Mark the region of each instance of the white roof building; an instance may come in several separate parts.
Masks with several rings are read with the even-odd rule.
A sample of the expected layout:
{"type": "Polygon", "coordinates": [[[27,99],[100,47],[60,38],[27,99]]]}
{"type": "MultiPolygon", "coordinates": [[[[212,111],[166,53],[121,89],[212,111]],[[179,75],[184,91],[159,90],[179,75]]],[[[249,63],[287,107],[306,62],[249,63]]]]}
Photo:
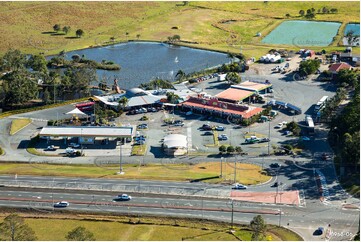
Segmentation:
{"type": "Polygon", "coordinates": [[[134,126],[110,127],[99,127],[79,126],[67,127],[49,126],[47,127],[43,127],[39,134],[41,138],[42,137],[93,137],[122,138],[131,138],[134,134],[136,130],[134,126]]]}
{"type": "Polygon", "coordinates": [[[187,136],[179,134],[171,134],[164,137],[163,147],[164,145],[165,153],[169,155],[175,155],[173,156],[179,155],[183,155],[187,153],[187,148],[188,144],[187,140],[187,136]]]}

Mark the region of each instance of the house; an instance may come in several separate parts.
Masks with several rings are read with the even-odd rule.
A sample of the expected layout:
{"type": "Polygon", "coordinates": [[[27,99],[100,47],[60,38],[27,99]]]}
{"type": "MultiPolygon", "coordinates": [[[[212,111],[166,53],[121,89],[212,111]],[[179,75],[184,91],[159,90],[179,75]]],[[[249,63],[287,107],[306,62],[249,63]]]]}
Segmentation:
{"type": "Polygon", "coordinates": [[[350,70],[351,70],[352,67],[349,64],[343,62],[339,63],[331,64],[329,67],[329,72],[333,73],[332,74],[332,78],[335,78],[339,71],[343,69],[350,70]]]}

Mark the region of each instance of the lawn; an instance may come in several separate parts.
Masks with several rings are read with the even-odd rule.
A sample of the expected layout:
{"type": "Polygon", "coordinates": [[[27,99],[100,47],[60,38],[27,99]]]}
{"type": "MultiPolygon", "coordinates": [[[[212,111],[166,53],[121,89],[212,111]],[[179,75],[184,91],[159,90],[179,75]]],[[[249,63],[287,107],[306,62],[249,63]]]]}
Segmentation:
{"type": "MultiPolygon", "coordinates": [[[[165,163],[161,164],[149,164],[142,166],[135,164],[122,164],[125,174],[120,177],[126,179],[139,179],[162,180],[186,181],[211,177],[220,175],[220,162],[205,162],[196,164],[169,164],[165,163]]],[[[36,175],[45,176],[61,176],[76,177],[99,178],[120,178],[116,174],[119,170],[119,166],[85,165],[57,165],[30,163],[26,164],[2,163],[0,167],[0,174],[36,175]]],[[[261,173],[261,167],[251,164],[238,164],[236,166],[236,181],[247,185],[256,184],[268,181],[271,178],[261,173]]],[[[233,182],[234,176],[234,160],[222,163],[223,177],[209,180],[209,182],[233,182]]]]}
{"type": "MultiPolygon", "coordinates": [[[[33,214],[32,212],[19,214],[25,218],[25,222],[34,230],[38,240],[43,241],[64,241],[67,233],[71,230],[78,226],[83,226],[94,234],[95,240],[110,241],[148,240],[155,241],[174,241],[188,240],[207,241],[232,241],[240,239],[250,241],[252,233],[246,225],[236,225],[234,228],[235,232],[235,236],[229,233],[230,224],[225,223],[176,218],[135,217],[85,214],[62,214],[58,213],[54,214],[33,214]]],[[[298,241],[302,239],[293,232],[286,229],[269,225],[266,239],[275,240],[287,240],[298,241]]],[[[2,221],[6,215],[4,213],[0,215],[0,221],[2,221]]]]}
{"type": "Polygon", "coordinates": [[[10,135],[13,135],[18,132],[22,129],[28,125],[32,122],[31,119],[27,118],[23,118],[19,119],[16,119],[11,122],[10,133],[10,135]]]}
{"type": "MultiPolygon", "coordinates": [[[[109,43],[110,38],[114,37],[116,42],[132,40],[144,40],[163,41],[176,34],[180,35],[182,40],[195,43],[181,43],[189,46],[237,53],[241,51],[248,56],[260,57],[270,49],[278,46],[260,44],[261,39],[283,21],[289,19],[295,20],[302,19],[298,14],[301,9],[306,10],[310,8],[320,9],[324,7],[339,9],[337,14],[316,14],[316,21],[338,21],[342,23],[339,34],[348,22],[359,22],[359,14],[360,8],[358,2],[276,2],[272,1],[248,2],[191,2],[186,6],[181,6],[182,2],[149,2],[28,2],[1,2],[2,16],[0,23],[3,32],[0,38],[0,55],[4,53],[10,48],[18,48],[27,53],[36,53],[43,52],[47,55],[59,53],[62,49],[66,51],[109,43]],[[52,27],[56,24],[71,26],[71,31],[66,35],[54,32],[52,27]],[[80,28],[86,33],[82,38],[75,38],[75,31],[80,28]],[[261,32],[263,37],[255,37],[256,32],[261,32]],[[286,14],[291,14],[287,19],[286,14]]],[[[341,36],[337,36],[333,44],[328,49],[336,48],[341,36]]],[[[282,46],[288,48],[299,49],[294,46],[282,46]]],[[[356,48],[356,52],[360,49],[356,48]]]]}
{"type": "Polygon", "coordinates": [[[133,145],[132,148],[131,155],[138,156],[144,156],[147,150],[147,146],[145,145],[133,145]]]}

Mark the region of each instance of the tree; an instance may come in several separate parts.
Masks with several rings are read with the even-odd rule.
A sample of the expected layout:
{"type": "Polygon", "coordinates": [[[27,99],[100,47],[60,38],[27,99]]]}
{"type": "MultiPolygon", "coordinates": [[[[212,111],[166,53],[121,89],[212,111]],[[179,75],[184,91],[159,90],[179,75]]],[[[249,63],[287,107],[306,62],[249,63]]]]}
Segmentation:
{"type": "Polygon", "coordinates": [[[241,78],[238,74],[234,72],[231,72],[227,74],[225,78],[227,82],[231,85],[235,84],[239,84],[241,82],[241,78]]]}
{"type": "Polygon", "coordinates": [[[227,151],[227,147],[225,145],[221,145],[219,148],[219,152],[224,153],[227,151]]]}
{"type": "Polygon", "coordinates": [[[71,29],[70,26],[64,26],[62,29],[62,30],[65,34],[69,34],[68,33],[70,30],[71,29]]]}
{"type": "Polygon", "coordinates": [[[178,101],[180,97],[173,92],[169,92],[165,95],[167,96],[167,101],[170,103],[174,104],[178,103],[178,101]]]}
{"type": "Polygon", "coordinates": [[[315,9],[313,8],[311,8],[311,12],[315,12],[315,9]]]}
{"type": "Polygon", "coordinates": [[[299,12],[300,16],[304,16],[305,12],[304,10],[300,10],[299,12]]]}
{"type": "Polygon", "coordinates": [[[79,62],[81,59],[81,57],[77,54],[73,55],[71,57],[74,62],[79,62]]]}
{"type": "Polygon", "coordinates": [[[121,99],[120,97],[119,104],[120,108],[123,109],[126,107],[129,101],[128,98],[127,99],[124,95],[121,99]]]}
{"type": "Polygon", "coordinates": [[[0,225],[0,236],[1,240],[12,241],[32,241],[37,240],[37,239],[33,230],[25,223],[24,219],[16,214],[9,214],[0,225]]]}
{"type": "Polygon", "coordinates": [[[344,83],[348,86],[352,87],[352,88],[356,87],[356,86],[359,81],[360,76],[360,72],[351,70],[341,69],[338,73],[336,80],[339,85],[341,85],[344,83]]]}
{"type": "Polygon", "coordinates": [[[53,26],[53,30],[57,32],[60,31],[61,27],[59,24],[56,24],[53,26]]]}
{"type": "Polygon", "coordinates": [[[175,76],[178,80],[182,80],[185,76],[185,74],[182,70],[178,70],[178,71],[175,76]]]}
{"type": "Polygon", "coordinates": [[[266,234],[267,226],[262,216],[260,215],[256,215],[250,223],[250,227],[253,232],[252,236],[252,240],[262,240],[266,234]]]}
{"type": "Polygon", "coordinates": [[[27,61],[26,59],[26,55],[20,52],[22,51],[14,49],[13,49],[9,49],[1,59],[0,62],[0,69],[3,71],[10,72],[19,70],[24,69],[27,61]]]}
{"type": "Polygon", "coordinates": [[[137,34],[136,37],[138,39],[138,41],[141,35],[139,34],[137,34]]]}
{"type": "Polygon", "coordinates": [[[227,149],[227,153],[231,153],[235,152],[235,148],[232,146],[228,146],[227,149]]]}
{"type": "Polygon", "coordinates": [[[322,9],[322,13],[324,13],[324,14],[329,12],[328,8],[327,7],[323,7],[322,9]]]}
{"type": "Polygon", "coordinates": [[[315,14],[312,12],[308,13],[305,15],[306,18],[311,19],[315,18],[315,14]]]}
{"type": "Polygon", "coordinates": [[[228,51],[227,56],[230,60],[231,61],[231,65],[232,64],[235,57],[235,55],[233,53],[229,52],[228,51]]]}
{"type": "Polygon", "coordinates": [[[299,68],[299,72],[303,74],[303,73],[307,75],[313,74],[317,71],[320,66],[320,62],[317,60],[309,60],[301,62],[299,68]]]}
{"type": "Polygon", "coordinates": [[[290,14],[288,13],[285,15],[288,19],[290,16],[290,14]]]}
{"type": "Polygon", "coordinates": [[[353,43],[357,42],[359,40],[359,36],[354,34],[354,31],[353,30],[349,30],[346,34],[345,36],[347,39],[349,45],[353,45],[353,43]]]}
{"type": "Polygon", "coordinates": [[[235,148],[235,152],[237,152],[239,154],[243,152],[243,148],[242,150],[241,146],[236,146],[235,148]]]}
{"type": "Polygon", "coordinates": [[[68,232],[66,239],[69,241],[94,241],[95,239],[95,238],[92,232],[91,232],[85,228],[81,226],[79,226],[74,229],[68,232]]]}
{"type": "Polygon", "coordinates": [[[306,13],[307,11],[307,14],[310,14],[312,12],[311,9],[307,9],[306,13]]]}
{"type": "Polygon", "coordinates": [[[76,36],[79,38],[83,36],[84,35],[84,31],[82,29],[78,29],[77,31],[76,29],[76,36]]]}
{"type": "Polygon", "coordinates": [[[332,8],[331,7],[330,12],[335,14],[336,13],[338,12],[338,9],[334,8],[332,8]]]}
{"type": "Polygon", "coordinates": [[[46,73],[48,71],[47,66],[47,62],[44,56],[42,55],[31,55],[27,63],[27,66],[31,68],[35,71],[42,72],[42,73],[46,73]]]}

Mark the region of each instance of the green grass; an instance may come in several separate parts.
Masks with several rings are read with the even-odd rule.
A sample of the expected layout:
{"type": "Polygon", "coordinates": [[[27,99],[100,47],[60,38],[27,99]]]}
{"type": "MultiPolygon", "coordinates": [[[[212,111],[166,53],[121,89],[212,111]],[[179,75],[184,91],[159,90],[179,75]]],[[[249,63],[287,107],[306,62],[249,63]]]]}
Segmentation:
{"type": "MultiPolygon", "coordinates": [[[[306,10],[313,7],[317,10],[325,6],[329,8],[338,8],[338,14],[316,14],[316,21],[338,21],[343,23],[342,28],[349,22],[359,22],[359,14],[360,8],[358,2],[276,2],[272,1],[262,2],[211,2],[203,1],[201,2],[189,2],[189,6],[177,6],[180,2],[48,2],[0,2],[3,18],[0,22],[3,32],[1,36],[0,55],[6,52],[10,47],[18,48],[27,53],[36,53],[43,52],[47,55],[56,54],[63,50],[71,50],[104,45],[109,43],[110,37],[114,37],[116,42],[122,42],[130,40],[137,40],[138,33],[140,40],[162,41],[175,34],[181,35],[181,40],[195,42],[199,44],[185,44],[194,47],[238,53],[242,46],[242,52],[248,56],[260,57],[270,49],[278,46],[260,44],[261,38],[253,37],[258,31],[264,36],[286,19],[285,15],[290,13],[292,20],[302,19],[298,14],[300,9],[306,10]],[[53,31],[52,26],[57,23],[63,26],[68,24],[71,28],[70,34],[55,36],[45,32],[53,31]],[[74,36],[77,28],[83,29],[86,34],[81,38],[65,38],[74,36]],[[231,34],[235,34],[235,41],[229,41],[231,34]],[[222,23],[223,20],[237,20],[231,23],[222,23]],[[172,29],[173,26],[179,26],[177,30],[172,29]]],[[[337,47],[341,34],[332,45],[327,47],[330,51],[337,47]]],[[[291,49],[297,49],[297,47],[289,46],[282,46],[291,49]]],[[[313,48],[317,51],[322,48],[313,48]]],[[[356,52],[360,49],[356,48],[356,52]]]]}
{"type": "MultiPolygon", "coordinates": [[[[131,164],[123,164],[123,168],[126,173],[120,177],[122,178],[127,179],[141,179],[162,180],[185,181],[209,177],[218,176],[220,173],[220,162],[205,162],[193,165],[179,164],[149,164],[142,166],[131,164]]],[[[121,178],[115,173],[119,170],[119,166],[85,165],[61,165],[41,164],[33,163],[2,163],[0,167],[0,174],[36,175],[45,176],[61,176],[76,177],[99,178],[121,178]]],[[[261,171],[261,167],[251,164],[237,164],[236,170],[237,182],[250,185],[251,184],[256,184],[268,181],[271,177],[264,175],[261,171]]],[[[223,179],[214,179],[209,182],[214,182],[233,181],[234,173],[234,162],[223,162],[223,179]]]]}
{"type": "Polygon", "coordinates": [[[11,122],[10,133],[10,135],[13,135],[18,132],[22,129],[28,125],[32,122],[31,119],[27,118],[23,118],[19,119],[16,119],[11,122]]]}
{"type": "MultiPolygon", "coordinates": [[[[236,237],[246,241],[251,240],[252,233],[246,225],[238,225],[234,227],[235,232],[235,236],[229,233],[229,224],[225,223],[187,219],[173,218],[137,217],[101,215],[101,214],[94,215],[88,214],[41,214],[25,213],[20,215],[25,217],[25,221],[34,231],[39,241],[64,241],[67,233],[71,230],[78,226],[83,226],[94,234],[96,240],[111,241],[148,240],[153,241],[175,240],[178,241],[185,240],[210,241],[231,241],[238,240],[236,237]]],[[[302,240],[298,235],[286,229],[268,225],[267,238],[265,239],[296,241],[302,240]]],[[[4,213],[0,215],[0,221],[2,221],[6,215],[4,213]]]]}
{"type": "Polygon", "coordinates": [[[145,145],[133,145],[132,148],[131,155],[134,156],[132,155],[137,156],[144,156],[147,150],[147,146],[145,145]]]}

